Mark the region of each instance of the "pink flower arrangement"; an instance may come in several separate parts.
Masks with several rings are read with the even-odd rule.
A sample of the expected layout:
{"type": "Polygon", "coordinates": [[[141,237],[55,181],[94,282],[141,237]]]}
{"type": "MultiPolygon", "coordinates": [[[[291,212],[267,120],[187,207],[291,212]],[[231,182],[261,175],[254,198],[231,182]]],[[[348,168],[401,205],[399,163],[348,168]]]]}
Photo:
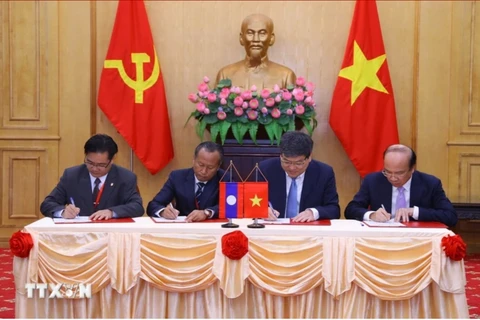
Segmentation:
{"type": "Polygon", "coordinates": [[[216,141],[219,134],[223,145],[228,131],[231,130],[236,140],[242,145],[244,136],[248,132],[252,140],[256,143],[256,137],[259,126],[264,126],[271,143],[279,143],[281,135],[285,132],[295,130],[295,118],[301,119],[308,132],[312,134],[317,125],[315,106],[315,102],[313,98],[314,84],[306,81],[303,77],[298,77],[295,84],[284,89],[275,84],[274,89],[257,89],[255,85],[245,91],[232,85],[231,80],[227,79],[221,80],[214,89],[209,89],[209,77],[204,77],[202,82],[197,86],[198,92],[188,94],[188,99],[197,107],[190,115],[187,122],[193,117],[198,120],[197,127],[197,133],[203,141],[204,130],[209,127],[212,141],[216,141]]]}

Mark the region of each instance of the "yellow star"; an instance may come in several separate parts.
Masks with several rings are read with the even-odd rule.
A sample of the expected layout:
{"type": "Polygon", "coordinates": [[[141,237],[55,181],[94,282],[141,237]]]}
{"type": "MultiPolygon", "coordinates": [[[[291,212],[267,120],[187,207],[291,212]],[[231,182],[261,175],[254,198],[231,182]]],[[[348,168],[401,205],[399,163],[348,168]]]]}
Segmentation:
{"type": "Polygon", "coordinates": [[[263,198],[258,198],[257,194],[256,193],[254,198],[250,198],[250,199],[252,202],[252,207],[256,205],[260,207],[260,203],[262,199],[263,201],[263,198]]]}
{"type": "Polygon", "coordinates": [[[386,55],[384,54],[370,60],[367,59],[356,41],[354,41],[354,50],[353,65],[345,68],[340,71],[339,76],[348,79],[352,81],[351,96],[351,105],[353,105],[362,92],[368,87],[377,91],[389,94],[378,77],[377,72],[383,64],[386,59],[386,55]]]}

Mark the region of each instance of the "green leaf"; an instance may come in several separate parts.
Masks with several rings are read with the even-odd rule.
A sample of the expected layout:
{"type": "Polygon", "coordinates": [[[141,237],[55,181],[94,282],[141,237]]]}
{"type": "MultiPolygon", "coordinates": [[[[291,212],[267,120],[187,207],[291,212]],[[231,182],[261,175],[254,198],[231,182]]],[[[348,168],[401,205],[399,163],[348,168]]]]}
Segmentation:
{"type": "Polygon", "coordinates": [[[230,79],[223,79],[221,80],[220,80],[217,86],[217,88],[221,89],[225,87],[231,87],[232,83],[230,79]]]}
{"type": "Polygon", "coordinates": [[[295,131],[296,127],[295,129],[295,116],[292,116],[292,120],[293,121],[289,122],[288,127],[286,131],[295,131]]]}
{"type": "Polygon", "coordinates": [[[282,114],[278,119],[278,123],[283,126],[286,125],[287,125],[291,122],[293,122],[293,121],[292,117],[285,114],[282,114]]]}
{"type": "Polygon", "coordinates": [[[208,124],[213,124],[218,122],[220,120],[218,119],[216,114],[207,114],[209,115],[204,115],[203,120],[204,121],[208,124]]]}
{"type": "Polygon", "coordinates": [[[218,108],[221,106],[219,102],[217,101],[209,103],[208,103],[207,107],[208,107],[209,110],[210,108],[211,114],[213,113],[217,113],[218,112],[218,108]]]}
{"type": "Polygon", "coordinates": [[[196,126],[196,132],[199,137],[200,137],[201,141],[203,141],[204,132],[206,128],[207,124],[205,121],[199,121],[196,126]]]}
{"type": "Polygon", "coordinates": [[[283,130],[282,126],[279,125],[277,121],[276,121],[272,123],[274,123],[274,131],[277,142],[277,146],[280,142],[281,136],[282,136],[283,130]]]}
{"type": "Polygon", "coordinates": [[[210,127],[211,139],[211,141],[215,142],[217,141],[217,137],[219,133],[220,129],[220,122],[218,122],[214,124],[210,127]]]}
{"type": "Polygon", "coordinates": [[[290,103],[287,101],[282,101],[278,106],[278,107],[280,110],[280,111],[284,112],[290,108],[290,103]]]}
{"type": "Polygon", "coordinates": [[[250,120],[246,117],[242,116],[238,117],[237,118],[237,122],[239,122],[243,124],[247,124],[250,120]]]}
{"type": "Polygon", "coordinates": [[[273,119],[270,115],[265,115],[264,117],[263,113],[259,112],[259,114],[257,120],[260,124],[262,124],[266,125],[271,123],[273,119]]]}
{"type": "Polygon", "coordinates": [[[220,123],[219,121],[220,127],[220,132],[221,144],[223,145],[225,141],[227,133],[232,124],[229,122],[225,121],[221,121],[220,123]]]}
{"type": "Polygon", "coordinates": [[[249,121],[248,127],[248,131],[249,133],[251,138],[255,144],[257,144],[256,140],[256,136],[258,129],[258,122],[254,121],[250,122],[249,121]]]}
{"type": "MultiPolygon", "coordinates": [[[[270,124],[266,125],[265,124],[265,129],[269,138],[271,142],[271,146],[274,143],[276,134],[275,133],[276,128],[275,127],[276,122],[271,122],[270,124]]],[[[278,124],[277,125],[278,127],[278,124]]]]}
{"type": "Polygon", "coordinates": [[[243,140],[244,136],[249,129],[249,125],[245,125],[239,122],[237,122],[232,124],[232,131],[235,138],[240,144],[243,144],[243,140]]]}
{"type": "Polygon", "coordinates": [[[292,91],[295,87],[296,86],[292,84],[288,84],[290,85],[287,85],[287,89],[288,91],[292,91]]]}
{"type": "Polygon", "coordinates": [[[312,135],[313,131],[313,129],[310,123],[310,120],[304,119],[302,119],[303,122],[310,136],[312,135]]]}
{"type": "Polygon", "coordinates": [[[196,117],[195,118],[197,117],[197,113],[199,113],[197,110],[195,111],[193,111],[190,115],[186,121],[184,125],[184,129],[185,128],[187,124],[192,117],[196,117]]]}
{"type": "Polygon", "coordinates": [[[225,120],[231,123],[236,123],[238,121],[239,117],[234,114],[233,112],[229,112],[228,114],[227,112],[227,118],[225,120]]]}

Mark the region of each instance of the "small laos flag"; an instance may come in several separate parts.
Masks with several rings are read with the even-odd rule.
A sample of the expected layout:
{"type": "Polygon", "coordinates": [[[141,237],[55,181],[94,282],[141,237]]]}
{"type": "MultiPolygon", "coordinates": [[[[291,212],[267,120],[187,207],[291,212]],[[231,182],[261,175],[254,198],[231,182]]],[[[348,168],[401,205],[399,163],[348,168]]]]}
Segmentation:
{"type": "Polygon", "coordinates": [[[243,208],[244,184],[235,182],[220,182],[219,205],[219,218],[243,218],[243,208]]]}

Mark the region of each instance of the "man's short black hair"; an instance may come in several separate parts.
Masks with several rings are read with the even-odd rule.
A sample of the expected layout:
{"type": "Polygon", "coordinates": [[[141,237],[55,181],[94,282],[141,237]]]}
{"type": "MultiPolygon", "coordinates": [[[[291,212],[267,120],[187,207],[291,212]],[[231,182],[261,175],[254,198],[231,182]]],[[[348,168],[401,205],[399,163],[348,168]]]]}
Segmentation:
{"type": "Polygon", "coordinates": [[[298,131],[288,131],[281,136],[280,147],[280,153],[286,157],[290,157],[305,156],[306,159],[311,155],[313,148],[313,141],[309,135],[305,133],[298,131]]]}
{"type": "Polygon", "coordinates": [[[195,158],[197,158],[198,154],[201,149],[205,149],[206,151],[210,153],[217,152],[220,154],[220,166],[223,162],[224,158],[224,151],[222,146],[214,142],[210,141],[206,141],[201,143],[195,148],[194,157],[195,158]]]}
{"type": "Polygon", "coordinates": [[[114,140],[109,136],[105,134],[96,134],[87,140],[84,146],[85,156],[89,153],[101,153],[108,152],[108,160],[112,160],[114,156],[118,151],[118,147],[114,140]]]}

